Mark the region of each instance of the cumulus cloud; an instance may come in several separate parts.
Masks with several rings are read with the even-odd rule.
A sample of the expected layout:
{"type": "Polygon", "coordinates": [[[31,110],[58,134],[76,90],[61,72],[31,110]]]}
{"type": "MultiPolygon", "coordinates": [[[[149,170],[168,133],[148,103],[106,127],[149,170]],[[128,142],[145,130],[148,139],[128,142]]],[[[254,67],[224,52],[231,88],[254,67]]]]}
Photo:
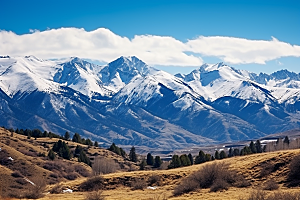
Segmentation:
{"type": "Polygon", "coordinates": [[[83,29],[73,28],[62,28],[58,29],[53,29],[42,31],[33,30],[28,34],[18,35],[10,31],[0,31],[0,55],[10,55],[14,56],[33,55],[43,58],[58,58],[75,56],[108,62],[121,56],[127,56],[134,55],[151,65],[176,66],[198,66],[204,63],[202,58],[194,55],[211,56],[215,56],[229,63],[239,64],[244,63],[258,63],[263,64],[267,61],[286,56],[293,56],[300,57],[300,46],[293,45],[279,41],[275,38],[269,41],[257,40],[249,40],[240,38],[224,37],[217,36],[211,37],[207,37],[201,36],[195,39],[184,42],[177,40],[173,37],[149,35],[137,35],[131,39],[117,35],[109,30],[104,28],[100,28],[93,31],[87,31],[83,29]]]}

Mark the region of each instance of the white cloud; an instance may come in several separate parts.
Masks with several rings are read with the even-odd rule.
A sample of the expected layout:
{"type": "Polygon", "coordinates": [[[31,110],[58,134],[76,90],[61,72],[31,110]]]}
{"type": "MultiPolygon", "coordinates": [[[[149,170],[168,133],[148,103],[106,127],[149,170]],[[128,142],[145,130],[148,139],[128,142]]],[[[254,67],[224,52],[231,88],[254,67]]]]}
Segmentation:
{"type": "Polygon", "coordinates": [[[289,43],[282,42],[273,37],[271,41],[257,40],[250,40],[241,38],[225,37],[217,36],[209,37],[205,37],[201,36],[196,39],[187,41],[187,44],[193,52],[208,56],[215,56],[220,58],[226,62],[234,64],[246,64],[251,63],[264,64],[268,61],[287,56],[291,56],[300,57],[300,46],[288,44],[289,43]]]}
{"type": "Polygon", "coordinates": [[[292,45],[279,41],[273,37],[271,41],[255,40],[250,40],[238,38],[214,36],[215,37],[206,37],[202,36],[184,43],[172,37],[148,35],[137,35],[132,39],[115,34],[109,30],[104,28],[100,28],[93,31],[85,31],[84,29],[72,28],[62,28],[58,29],[52,29],[44,31],[30,30],[31,34],[18,35],[10,31],[0,31],[0,55],[10,55],[14,56],[33,55],[43,58],[58,58],[74,56],[109,62],[123,55],[124,56],[134,55],[151,65],[196,66],[202,65],[203,61],[201,57],[194,56],[193,53],[205,56],[215,56],[229,63],[239,64],[244,63],[258,63],[263,64],[267,61],[286,56],[293,56],[300,57],[300,46],[292,45]]]}

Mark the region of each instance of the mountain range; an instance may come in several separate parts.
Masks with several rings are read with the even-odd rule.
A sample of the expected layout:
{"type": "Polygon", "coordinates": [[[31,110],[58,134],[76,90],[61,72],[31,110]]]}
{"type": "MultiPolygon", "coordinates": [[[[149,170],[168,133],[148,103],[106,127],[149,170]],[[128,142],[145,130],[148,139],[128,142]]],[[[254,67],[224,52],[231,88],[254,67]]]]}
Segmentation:
{"type": "Polygon", "coordinates": [[[134,56],[128,57],[121,57],[104,66],[100,66],[75,57],[65,59],[45,60],[30,56],[20,57],[0,56],[0,125],[10,128],[36,128],[61,134],[67,131],[71,133],[77,132],[101,143],[105,146],[114,142],[119,145],[132,145],[145,148],[172,150],[194,146],[201,146],[215,143],[228,142],[258,138],[270,134],[300,128],[300,74],[283,70],[275,72],[269,75],[263,73],[257,74],[242,70],[238,70],[223,63],[211,64],[205,64],[188,74],[180,74],[172,75],[166,72],[153,68],[134,56]]]}

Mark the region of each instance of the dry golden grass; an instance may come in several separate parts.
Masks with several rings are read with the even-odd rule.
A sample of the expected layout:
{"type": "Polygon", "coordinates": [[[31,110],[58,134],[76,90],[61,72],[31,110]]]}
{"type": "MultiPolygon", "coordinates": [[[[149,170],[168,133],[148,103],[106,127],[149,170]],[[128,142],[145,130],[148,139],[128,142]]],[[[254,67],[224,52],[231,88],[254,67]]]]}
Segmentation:
{"type": "MultiPolygon", "coordinates": [[[[210,200],[215,199],[222,199],[226,200],[233,199],[240,199],[248,197],[254,191],[252,190],[262,189],[263,184],[266,180],[273,179],[279,184],[279,191],[288,192],[298,192],[300,188],[288,188],[284,186],[283,182],[285,179],[288,172],[288,164],[294,156],[300,154],[300,149],[295,150],[289,150],[277,152],[265,153],[239,157],[229,158],[222,161],[212,161],[215,162],[224,162],[229,164],[231,169],[234,169],[243,174],[247,179],[251,181],[252,186],[247,188],[240,188],[230,187],[228,190],[220,192],[210,192],[209,189],[203,189],[176,197],[175,198],[172,194],[174,187],[185,177],[193,172],[198,170],[205,165],[212,163],[210,162],[199,165],[196,165],[168,170],[152,171],[145,171],[123,172],[108,174],[103,176],[108,184],[108,190],[104,190],[103,195],[105,195],[107,200],[120,199],[125,200],[140,199],[144,200],[165,199],[206,199],[210,200]],[[136,178],[141,178],[146,179],[154,174],[161,176],[161,186],[158,186],[156,190],[147,189],[141,190],[133,190],[128,186],[122,186],[122,184],[127,183],[136,178]],[[262,166],[263,166],[269,163],[275,164],[280,163],[277,168],[268,174],[261,177],[262,166]]],[[[75,195],[77,199],[84,199],[84,193],[76,192],[72,194],[67,194],[59,196],[60,199],[71,199],[75,195]]],[[[84,179],[66,183],[69,187],[76,188],[84,179]]],[[[56,195],[51,195],[42,199],[59,198],[56,195]]],[[[268,194],[272,194],[274,191],[264,191],[268,194]]]]}
{"type": "MultiPolygon", "coordinates": [[[[229,158],[221,161],[213,161],[202,164],[167,170],[145,171],[120,172],[103,175],[105,186],[103,193],[107,200],[114,199],[130,200],[135,199],[147,200],[180,199],[221,199],[225,200],[234,199],[240,199],[248,197],[254,190],[263,188],[264,183],[268,180],[272,179],[280,185],[278,191],[289,192],[298,192],[300,188],[287,188],[284,184],[289,170],[288,166],[293,157],[300,154],[300,149],[289,150],[229,158]],[[204,166],[213,162],[224,162],[229,164],[229,168],[237,171],[242,174],[245,178],[251,182],[251,186],[247,188],[239,188],[231,187],[227,190],[219,192],[210,192],[209,189],[202,189],[179,196],[173,196],[173,190],[183,179],[204,166]],[[130,185],[133,180],[138,179],[148,180],[153,175],[161,176],[160,183],[155,190],[148,189],[138,190],[133,190],[130,185]]],[[[12,157],[23,158],[26,164],[31,164],[36,174],[42,177],[44,173],[49,174],[49,172],[37,164],[44,162],[43,158],[27,156],[21,152],[26,150],[31,149],[37,152],[47,152],[58,139],[41,138],[28,140],[26,136],[15,134],[9,145],[6,144],[11,135],[8,131],[0,130],[0,147],[7,149],[12,157]]],[[[64,188],[69,188],[76,191],[70,194],[47,194],[42,200],[53,199],[72,200],[76,199],[83,200],[86,196],[87,192],[77,192],[78,186],[87,179],[82,177],[72,181],[65,181],[61,182],[64,188]]],[[[88,150],[91,155],[96,153],[105,157],[114,159],[120,162],[126,163],[122,158],[107,150],[92,147],[88,150]]],[[[0,184],[4,187],[5,183],[13,180],[11,173],[14,171],[0,165],[0,184]]],[[[69,141],[69,145],[76,147],[77,143],[73,143],[69,141]]],[[[48,191],[56,185],[48,185],[47,190],[48,191]]],[[[274,191],[264,191],[268,194],[272,194],[274,191]]],[[[0,196],[2,190],[0,187],[0,196]]]]}

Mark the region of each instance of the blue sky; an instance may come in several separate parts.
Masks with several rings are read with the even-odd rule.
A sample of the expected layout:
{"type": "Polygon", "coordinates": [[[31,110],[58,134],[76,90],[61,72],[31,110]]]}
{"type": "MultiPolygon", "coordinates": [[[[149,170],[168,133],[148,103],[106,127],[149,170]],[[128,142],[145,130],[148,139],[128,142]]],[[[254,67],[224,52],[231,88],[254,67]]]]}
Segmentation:
{"type": "Polygon", "coordinates": [[[269,73],[282,69],[288,69],[300,73],[300,1],[254,0],[250,1],[246,0],[240,1],[225,0],[195,1],[110,1],[55,1],[20,1],[2,1],[0,15],[1,19],[0,28],[3,35],[0,39],[0,43],[3,49],[0,48],[0,54],[11,54],[20,55],[33,53],[45,58],[58,56],[54,51],[63,56],[73,56],[71,49],[83,47],[84,52],[93,45],[85,45],[84,37],[88,42],[97,38],[101,41],[96,49],[92,47],[88,55],[79,51],[74,51],[75,56],[106,62],[123,54],[135,54],[147,63],[173,73],[181,72],[186,73],[203,63],[213,63],[223,61],[234,67],[255,72],[264,72],[269,73]],[[39,43],[44,38],[58,42],[58,38],[69,38],[67,34],[76,36],[71,42],[75,41],[76,37],[80,37],[80,45],[67,49],[68,44],[64,39],[65,46],[60,46],[62,50],[48,48],[46,42],[38,51],[28,48],[29,44],[22,40],[23,36],[28,35],[33,43],[39,43]],[[111,46],[119,50],[112,54],[105,53],[112,51],[111,46]],[[98,29],[92,38],[88,38],[88,34],[98,29]],[[248,51],[241,56],[236,50],[242,52],[244,48],[248,51]],[[113,38],[107,46],[102,42],[113,38]],[[67,27],[76,29],[60,30],[67,27]],[[9,30],[16,35],[8,35],[9,30]],[[126,50],[126,45],[130,45],[130,50],[126,50]],[[145,52],[139,54],[135,49],[145,52]],[[106,49],[99,49],[102,44],[106,49]],[[47,32],[48,29],[57,31],[47,32]],[[225,49],[233,48],[230,52],[225,49]],[[181,49],[175,52],[174,48],[181,49]],[[263,52],[261,58],[259,52],[263,52]],[[163,55],[170,50],[169,54],[163,55]],[[219,48],[224,50],[218,52],[219,48]],[[79,30],[84,29],[84,33],[79,30]],[[165,42],[164,46],[159,46],[165,42]],[[27,47],[19,48],[23,45],[27,47]]]}

